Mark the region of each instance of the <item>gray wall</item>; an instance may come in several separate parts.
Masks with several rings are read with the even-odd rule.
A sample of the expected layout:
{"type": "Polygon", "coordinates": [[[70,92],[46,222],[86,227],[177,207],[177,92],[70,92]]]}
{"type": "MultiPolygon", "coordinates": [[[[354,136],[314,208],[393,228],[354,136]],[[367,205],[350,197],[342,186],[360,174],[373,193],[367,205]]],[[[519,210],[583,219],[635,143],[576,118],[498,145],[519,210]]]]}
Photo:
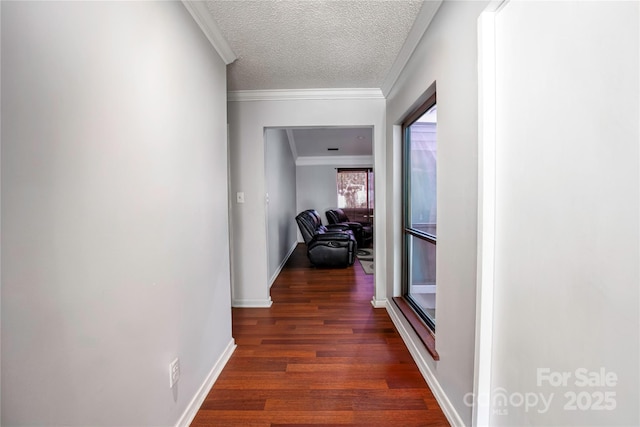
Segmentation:
{"type": "Polygon", "coordinates": [[[337,207],[337,194],[336,167],[329,165],[320,165],[318,166],[299,166],[296,168],[297,186],[297,209],[299,212],[307,209],[316,209],[320,214],[324,224],[328,224],[325,213],[327,209],[337,207]]]}
{"type": "Polygon", "coordinates": [[[405,327],[421,352],[420,360],[438,385],[437,389],[465,426],[471,424],[472,411],[463,401],[464,395],[473,390],[475,337],[477,225],[478,123],[477,21],[487,2],[444,1],[387,99],[387,190],[393,192],[387,206],[389,239],[397,250],[388,259],[388,296],[400,295],[400,249],[402,245],[399,231],[401,227],[401,139],[396,127],[408,113],[427,97],[427,90],[437,83],[438,134],[437,203],[438,228],[437,262],[437,323],[436,346],[441,361],[433,361],[409,326],[405,327]]]}
{"type": "MultiPolygon", "coordinates": [[[[474,378],[485,377],[487,387],[474,399],[489,407],[479,425],[638,425],[638,293],[639,271],[638,122],[639,6],[637,2],[509,2],[499,11],[492,48],[496,49],[495,120],[480,124],[480,129],[495,129],[495,222],[495,231],[486,240],[495,239],[495,252],[484,252],[495,271],[488,312],[481,313],[490,330],[478,324],[483,352],[488,348],[488,364],[474,374],[478,249],[478,224],[485,225],[478,215],[478,115],[478,80],[478,19],[487,2],[444,2],[387,99],[389,221],[388,238],[399,248],[400,209],[400,133],[397,125],[424,97],[432,84],[437,83],[438,111],[438,168],[437,323],[436,346],[441,361],[436,362],[422,349],[418,361],[435,385],[434,390],[458,424],[471,425],[474,378]],[[601,368],[619,378],[612,386],[577,386],[577,371],[599,376],[601,368]],[[569,375],[566,386],[538,380],[538,368],[569,375]],[[549,408],[518,406],[519,396],[553,398],[549,408]],[[567,392],[582,393],[579,405],[589,405],[585,410],[564,408],[571,402],[567,392]],[[613,393],[613,401],[597,402],[604,392],[613,393]]],[[[389,259],[389,296],[399,293],[400,258],[398,254],[389,259]]],[[[421,346],[414,335],[410,336],[409,348],[421,346]]]]}
{"type": "Polygon", "coordinates": [[[231,342],[228,224],[226,125],[226,73],[224,64],[180,2],[2,2],[2,191],[2,425],[162,426],[174,426],[231,342]],[[181,360],[182,376],[174,390],[170,390],[168,365],[176,356],[181,360]]]}
{"type": "Polygon", "coordinates": [[[265,162],[266,188],[268,196],[267,213],[267,241],[268,271],[271,285],[274,281],[290,253],[297,243],[297,225],[295,221],[296,212],[296,168],[285,129],[267,129],[265,133],[265,162]]]}

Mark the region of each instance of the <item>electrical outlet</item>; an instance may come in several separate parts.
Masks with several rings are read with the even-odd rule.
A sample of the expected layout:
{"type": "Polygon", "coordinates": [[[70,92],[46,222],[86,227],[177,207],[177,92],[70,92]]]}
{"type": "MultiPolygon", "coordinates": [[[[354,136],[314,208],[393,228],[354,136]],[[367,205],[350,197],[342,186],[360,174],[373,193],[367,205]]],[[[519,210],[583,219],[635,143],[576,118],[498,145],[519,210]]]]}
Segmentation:
{"type": "Polygon", "coordinates": [[[180,377],[180,367],[179,358],[177,358],[172,362],[171,362],[169,366],[170,384],[170,388],[173,388],[174,386],[178,381],[180,377]]]}

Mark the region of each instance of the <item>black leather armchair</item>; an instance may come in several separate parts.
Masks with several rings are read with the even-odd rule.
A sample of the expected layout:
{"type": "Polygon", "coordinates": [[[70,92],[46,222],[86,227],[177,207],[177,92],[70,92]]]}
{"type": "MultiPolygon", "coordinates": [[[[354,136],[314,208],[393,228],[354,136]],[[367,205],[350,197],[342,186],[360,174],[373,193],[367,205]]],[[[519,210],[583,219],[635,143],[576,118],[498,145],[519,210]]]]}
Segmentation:
{"type": "Polygon", "coordinates": [[[326,216],[330,225],[347,225],[353,232],[358,244],[358,247],[363,248],[369,247],[373,240],[373,228],[370,224],[350,221],[349,219],[342,209],[336,208],[338,209],[331,209],[326,211],[326,216]]]}
{"type": "Polygon", "coordinates": [[[353,265],[357,248],[357,243],[355,237],[346,225],[323,226],[319,214],[314,210],[307,210],[300,213],[296,216],[296,221],[307,246],[307,254],[312,264],[318,267],[338,268],[353,265]]]}

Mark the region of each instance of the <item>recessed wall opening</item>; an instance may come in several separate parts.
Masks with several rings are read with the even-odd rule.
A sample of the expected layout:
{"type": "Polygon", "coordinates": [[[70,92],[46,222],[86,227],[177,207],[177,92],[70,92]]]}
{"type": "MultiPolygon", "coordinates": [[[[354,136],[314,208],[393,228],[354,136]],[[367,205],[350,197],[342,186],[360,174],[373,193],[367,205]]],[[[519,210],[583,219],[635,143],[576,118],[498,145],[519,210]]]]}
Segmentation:
{"type": "MultiPolygon", "coordinates": [[[[270,283],[274,281],[292,248],[286,236],[293,232],[297,234],[297,242],[303,242],[294,217],[304,210],[313,209],[318,212],[325,226],[331,223],[326,211],[342,208],[351,221],[360,221],[366,224],[372,234],[374,214],[373,163],[373,126],[320,126],[316,127],[265,127],[265,161],[267,253],[270,283]],[[340,188],[339,175],[346,170],[365,171],[364,178],[353,182],[346,188],[340,188]],[[347,198],[352,202],[349,206],[345,205],[347,198]]],[[[373,274],[373,238],[367,240],[370,258],[366,260],[367,274],[373,274]]],[[[352,268],[365,268],[359,257],[352,268]]]]}
{"type": "Polygon", "coordinates": [[[436,254],[437,230],[437,108],[435,95],[433,96],[415,112],[403,126],[403,169],[404,173],[403,224],[403,239],[404,243],[403,262],[403,295],[431,330],[435,332],[436,318],[436,254]]]}
{"type": "Polygon", "coordinates": [[[402,217],[401,234],[402,245],[401,268],[401,296],[394,297],[395,303],[413,328],[434,360],[440,360],[435,348],[437,282],[436,278],[437,212],[437,107],[435,91],[427,100],[410,112],[402,123],[401,143],[402,147],[402,194],[401,213],[402,217]]]}

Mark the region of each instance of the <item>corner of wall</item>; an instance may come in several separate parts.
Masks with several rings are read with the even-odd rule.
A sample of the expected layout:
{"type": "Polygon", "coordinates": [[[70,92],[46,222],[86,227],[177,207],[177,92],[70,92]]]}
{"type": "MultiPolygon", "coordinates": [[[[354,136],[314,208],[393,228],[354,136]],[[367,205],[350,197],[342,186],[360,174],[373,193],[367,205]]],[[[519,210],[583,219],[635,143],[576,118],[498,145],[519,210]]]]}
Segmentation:
{"type": "Polygon", "coordinates": [[[269,281],[269,288],[272,288],[271,287],[275,281],[293,252],[296,248],[298,244],[297,240],[290,248],[280,264],[276,270],[272,275],[269,281]]]}
{"type": "Polygon", "coordinates": [[[176,424],[176,427],[188,427],[192,422],[203,403],[206,397],[225,366],[231,357],[237,346],[232,338],[224,351],[216,361],[200,387],[196,392],[194,396],[187,406],[181,417],[176,424]]]}

